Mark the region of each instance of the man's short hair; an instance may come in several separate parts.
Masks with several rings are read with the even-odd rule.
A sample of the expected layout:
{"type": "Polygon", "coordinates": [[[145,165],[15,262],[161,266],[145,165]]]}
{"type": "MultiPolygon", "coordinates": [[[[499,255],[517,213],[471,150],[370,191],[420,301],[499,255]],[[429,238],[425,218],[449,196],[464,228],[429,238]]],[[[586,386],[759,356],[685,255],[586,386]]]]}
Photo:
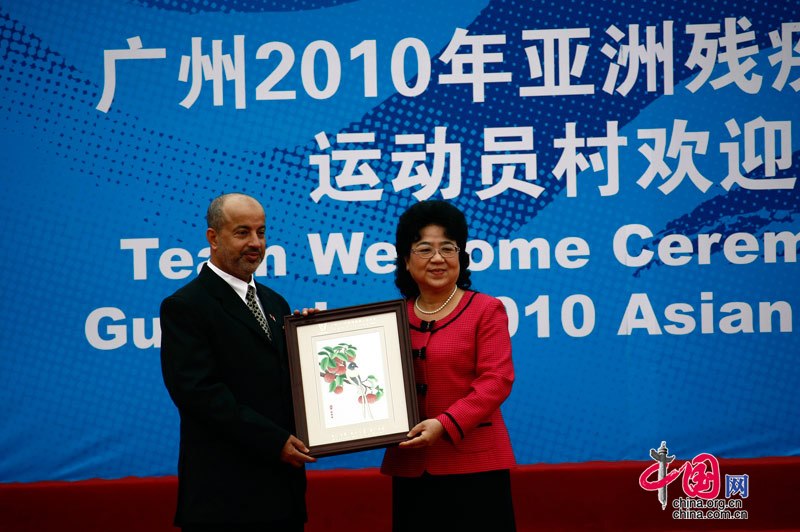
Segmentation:
{"type": "Polygon", "coordinates": [[[246,194],[238,193],[226,193],[228,194],[223,194],[214,199],[209,206],[206,217],[208,227],[216,231],[220,231],[226,220],[223,210],[224,204],[228,198],[236,196],[245,197],[255,200],[253,197],[246,194]]]}

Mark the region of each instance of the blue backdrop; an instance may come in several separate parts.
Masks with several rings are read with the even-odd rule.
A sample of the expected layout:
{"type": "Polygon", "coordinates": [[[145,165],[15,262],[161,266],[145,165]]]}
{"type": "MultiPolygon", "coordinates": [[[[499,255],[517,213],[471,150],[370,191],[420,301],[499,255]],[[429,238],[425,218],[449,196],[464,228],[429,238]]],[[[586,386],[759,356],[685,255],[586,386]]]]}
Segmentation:
{"type": "MultiPolygon", "coordinates": [[[[503,409],[519,463],[645,459],[663,439],[683,459],[705,451],[724,458],[796,455],[800,450],[798,379],[800,291],[797,266],[800,114],[800,10],[795,2],[631,2],[409,1],[48,1],[0,0],[0,106],[3,254],[0,378],[0,482],[169,475],[176,471],[178,418],[160,379],[158,309],[161,300],[188,281],[208,255],[204,216],[209,200],[223,192],[242,191],[260,198],[279,231],[268,230],[269,257],[258,279],[283,294],[294,308],[316,305],[332,308],[400,297],[393,284],[393,230],[398,213],[419,200],[446,198],[464,211],[470,221],[474,288],[504,299],[510,317],[517,381],[503,409]]],[[[315,468],[378,466],[382,450],[321,459],[315,468]]]]}

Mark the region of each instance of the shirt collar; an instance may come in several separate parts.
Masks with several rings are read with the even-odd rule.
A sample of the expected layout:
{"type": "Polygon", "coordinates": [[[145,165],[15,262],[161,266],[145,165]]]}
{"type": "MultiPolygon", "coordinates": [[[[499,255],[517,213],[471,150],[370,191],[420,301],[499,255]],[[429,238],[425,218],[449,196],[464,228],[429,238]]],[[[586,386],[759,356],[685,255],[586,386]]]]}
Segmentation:
{"type": "Polygon", "coordinates": [[[208,267],[228,284],[231,286],[231,287],[242,300],[246,302],[246,297],[248,286],[252,286],[256,289],[254,278],[252,274],[249,283],[242,280],[223,271],[215,265],[209,260],[207,263],[208,267]]]}

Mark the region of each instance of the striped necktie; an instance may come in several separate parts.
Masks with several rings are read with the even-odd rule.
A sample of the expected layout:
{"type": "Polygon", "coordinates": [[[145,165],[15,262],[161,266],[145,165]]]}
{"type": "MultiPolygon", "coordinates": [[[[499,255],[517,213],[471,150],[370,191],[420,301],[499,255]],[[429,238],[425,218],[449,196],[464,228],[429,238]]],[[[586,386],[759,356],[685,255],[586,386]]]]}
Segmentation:
{"type": "Polygon", "coordinates": [[[271,342],[272,338],[272,335],[268,324],[265,317],[260,308],[257,300],[255,290],[253,286],[249,284],[247,291],[246,298],[248,307],[271,342]]]}

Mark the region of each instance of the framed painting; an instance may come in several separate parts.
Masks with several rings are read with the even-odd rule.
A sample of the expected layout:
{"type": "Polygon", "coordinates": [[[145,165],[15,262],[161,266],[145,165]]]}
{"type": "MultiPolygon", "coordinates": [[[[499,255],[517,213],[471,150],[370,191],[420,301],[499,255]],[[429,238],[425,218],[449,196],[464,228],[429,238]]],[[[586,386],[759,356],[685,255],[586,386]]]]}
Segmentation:
{"type": "Polygon", "coordinates": [[[407,434],[419,421],[406,304],[403,299],[315,312],[309,316],[286,316],[285,322],[297,435],[309,447],[311,455],[317,457],[377,448],[406,440],[407,434]]]}

